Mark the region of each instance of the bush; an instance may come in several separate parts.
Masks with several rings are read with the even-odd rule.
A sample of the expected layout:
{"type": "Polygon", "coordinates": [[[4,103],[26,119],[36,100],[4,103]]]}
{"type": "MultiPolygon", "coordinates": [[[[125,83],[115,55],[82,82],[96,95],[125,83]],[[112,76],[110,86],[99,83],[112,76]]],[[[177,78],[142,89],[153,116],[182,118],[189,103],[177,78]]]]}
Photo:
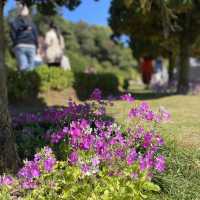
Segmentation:
{"type": "Polygon", "coordinates": [[[76,73],[75,76],[75,80],[74,87],[77,93],[77,95],[81,100],[88,99],[92,91],[96,88],[98,88],[103,91],[103,96],[108,96],[112,94],[118,94],[119,92],[119,83],[118,78],[114,75],[116,74],[108,73],[96,73],[98,74],[90,73],[76,73]]]}
{"type": "Polygon", "coordinates": [[[127,90],[129,86],[129,81],[132,80],[137,80],[139,76],[139,74],[136,69],[132,68],[132,67],[125,69],[120,69],[115,67],[111,67],[111,66],[104,69],[104,73],[110,73],[116,76],[118,80],[119,86],[119,88],[118,88],[120,91],[127,90]]]}
{"type": "Polygon", "coordinates": [[[26,100],[31,98],[36,97],[39,92],[41,83],[41,79],[38,74],[34,71],[16,72],[18,71],[13,70],[9,70],[8,74],[8,78],[7,82],[8,86],[8,92],[9,100],[10,102],[14,102],[20,100],[26,100]]]}
{"type": "Polygon", "coordinates": [[[9,100],[12,102],[23,100],[26,100],[32,98],[36,98],[39,92],[44,92],[50,90],[63,90],[73,85],[74,79],[73,73],[70,71],[64,71],[63,69],[54,67],[50,68],[46,66],[41,66],[32,71],[25,71],[19,72],[10,69],[8,73],[8,92],[9,100]]]}
{"type": "Polygon", "coordinates": [[[73,74],[71,71],[66,71],[60,68],[54,67],[48,68],[50,67],[44,66],[40,67],[35,69],[36,74],[37,73],[41,80],[41,87],[42,91],[53,90],[62,90],[70,87],[73,86],[74,79],[73,74]]]}
{"type": "Polygon", "coordinates": [[[102,68],[101,64],[98,62],[96,58],[93,58],[85,56],[78,54],[75,52],[68,52],[67,55],[69,56],[71,67],[73,72],[77,73],[79,72],[83,72],[87,70],[89,68],[91,68],[96,71],[101,70],[102,68]]]}

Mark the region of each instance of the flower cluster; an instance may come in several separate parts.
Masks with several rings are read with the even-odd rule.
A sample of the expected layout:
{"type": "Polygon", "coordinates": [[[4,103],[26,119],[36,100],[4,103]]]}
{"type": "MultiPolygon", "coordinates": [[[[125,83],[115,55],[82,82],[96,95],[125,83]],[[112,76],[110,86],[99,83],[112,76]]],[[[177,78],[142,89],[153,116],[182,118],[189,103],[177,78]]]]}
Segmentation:
{"type": "Polygon", "coordinates": [[[6,186],[12,185],[14,183],[14,179],[10,176],[9,176],[3,175],[5,176],[1,176],[0,179],[0,186],[4,185],[3,186],[5,185],[6,186]]]}
{"type": "Polygon", "coordinates": [[[46,147],[39,153],[35,154],[34,159],[33,161],[26,161],[24,166],[18,173],[19,181],[24,189],[33,189],[37,187],[39,183],[38,184],[38,179],[42,174],[43,173],[51,173],[56,163],[56,160],[51,149],[52,148],[46,147]]]}
{"type": "Polygon", "coordinates": [[[129,118],[140,118],[138,119],[152,122],[159,122],[157,123],[164,122],[168,122],[170,119],[170,114],[164,107],[160,107],[159,112],[157,113],[152,111],[149,104],[147,102],[143,102],[137,107],[135,107],[130,110],[129,114],[129,118]]]}
{"type": "Polygon", "coordinates": [[[130,103],[131,103],[135,100],[134,97],[132,97],[130,93],[126,94],[125,94],[120,97],[121,100],[126,101],[130,103]]]}
{"type": "MultiPolygon", "coordinates": [[[[91,94],[91,99],[97,101],[92,101],[88,103],[78,104],[70,100],[67,106],[59,109],[51,109],[41,114],[36,115],[30,114],[24,115],[20,115],[19,118],[14,118],[15,125],[19,126],[23,124],[36,123],[40,124],[48,123],[45,137],[53,148],[54,150],[59,149],[59,153],[65,155],[66,165],[79,167],[82,173],[83,177],[88,176],[94,176],[99,175],[102,170],[109,176],[115,176],[128,177],[132,179],[139,179],[144,173],[147,179],[152,177],[153,172],[163,172],[166,167],[164,156],[160,152],[161,148],[164,144],[164,141],[155,128],[156,124],[169,121],[170,117],[169,113],[165,108],[161,107],[158,112],[154,112],[148,103],[143,102],[139,105],[132,108],[128,114],[129,122],[134,122],[128,129],[118,124],[113,120],[108,119],[106,115],[106,106],[110,104],[102,100],[101,91],[97,89],[91,94]],[[49,127],[49,124],[54,124],[54,126],[49,127]]],[[[24,167],[18,172],[18,180],[23,189],[35,189],[40,183],[40,177],[46,173],[51,173],[56,164],[56,160],[51,149],[46,146],[41,152],[35,155],[33,161],[26,161],[24,167]]],[[[8,177],[1,177],[0,181],[1,185],[7,185],[12,184],[12,180],[8,177]]],[[[135,100],[130,94],[126,94],[120,98],[131,103],[135,100]]]]}
{"type": "Polygon", "coordinates": [[[152,170],[154,169],[160,172],[163,172],[165,168],[165,164],[164,157],[157,156],[160,148],[164,143],[162,138],[158,135],[153,132],[146,131],[142,128],[138,128],[135,133],[133,130],[126,134],[123,133],[118,125],[113,123],[106,123],[102,121],[95,121],[92,128],[91,123],[85,120],[81,120],[80,122],[72,122],[68,133],[70,144],[73,150],[69,156],[68,160],[70,164],[80,166],[84,174],[93,174],[98,172],[100,167],[106,166],[112,171],[114,170],[123,175],[124,168],[134,165],[140,164],[138,168],[134,171],[132,171],[130,175],[133,173],[140,173],[140,171],[148,170],[152,170]]]}

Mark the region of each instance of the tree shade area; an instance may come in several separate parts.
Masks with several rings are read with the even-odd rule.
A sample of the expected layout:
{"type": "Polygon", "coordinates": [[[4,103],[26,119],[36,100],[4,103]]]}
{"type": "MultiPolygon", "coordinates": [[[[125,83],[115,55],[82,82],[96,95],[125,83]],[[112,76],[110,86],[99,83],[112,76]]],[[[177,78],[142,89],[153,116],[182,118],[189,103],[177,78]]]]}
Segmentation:
{"type": "Polygon", "coordinates": [[[165,55],[166,53],[171,58],[173,58],[173,54],[179,54],[180,62],[178,92],[185,93],[188,91],[189,81],[188,77],[189,75],[189,58],[192,52],[192,47],[198,39],[199,35],[199,20],[200,16],[199,12],[200,2],[198,1],[130,1],[113,0],[111,4],[110,13],[111,13],[110,20],[110,25],[117,37],[121,34],[127,34],[132,38],[130,40],[133,51],[142,51],[139,53],[152,50],[152,44],[154,49],[153,53],[165,55]],[[146,49],[138,48],[138,45],[146,43],[146,49]]]}

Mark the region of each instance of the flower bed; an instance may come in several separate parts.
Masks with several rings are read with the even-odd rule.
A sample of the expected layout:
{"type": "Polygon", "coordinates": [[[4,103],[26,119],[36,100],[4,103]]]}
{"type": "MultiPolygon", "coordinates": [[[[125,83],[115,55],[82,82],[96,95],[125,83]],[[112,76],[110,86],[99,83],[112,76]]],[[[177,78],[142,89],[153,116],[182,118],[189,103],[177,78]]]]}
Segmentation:
{"type": "Polygon", "coordinates": [[[24,165],[16,177],[6,176],[2,176],[0,181],[1,185],[0,197],[11,199],[17,198],[28,199],[116,199],[140,199],[147,198],[149,192],[157,192],[161,189],[151,181],[155,173],[161,173],[165,171],[166,166],[164,157],[162,154],[162,149],[164,142],[158,131],[158,127],[161,123],[169,120],[170,115],[163,107],[157,112],[153,112],[148,104],[145,101],[138,105],[134,102],[134,98],[127,94],[120,98],[134,106],[127,115],[127,124],[129,128],[122,127],[106,114],[106,107],[114,105],[109,101],[105,101],[101,100],[101,91],[97,89],[91,94],[91,101],[83,104],[79,104],[69,101],[67,107],[52,109],[40,114],[25,114],[17,117],[13,117],[13,123],[14,129],[21,133],[21,138],[18,142],[18,146],[20,153],[28,150],[29,154],[23,156],[28,157],[32,161],[25,161],[24,165]],[[43,145],[47,145],[32,157],[37,145],[40,149],[43,145]],[[31,141],[27,144],[37,144],[31,147],[25,144],[30,134],[31,141]]]}

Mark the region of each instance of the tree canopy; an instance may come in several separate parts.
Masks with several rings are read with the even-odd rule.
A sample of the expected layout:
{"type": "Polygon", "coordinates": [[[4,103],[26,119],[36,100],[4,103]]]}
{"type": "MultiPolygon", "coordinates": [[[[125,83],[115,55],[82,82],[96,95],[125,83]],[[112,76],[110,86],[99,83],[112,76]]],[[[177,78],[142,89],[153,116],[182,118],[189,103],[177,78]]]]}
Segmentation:
{"type": "Polygon", "coordinates": [[[147,0],[143,0],[139,1],[135,0],[124,1],[116,0],[112,0],[111,4],[110,13],[111,15],[109,21],[110,25],[114,32],[117,37],[122,34],[126,34],[131,37],[131,42],[135,44],[143,44],[145,43],[151,47],[146,50],[154,50],[156,53],[156,50],[165,49],[179,52],[180,61],[179,78],[178,91],[182,93],[188,90],[189,61],[192,45],[196,42],[200,32],[200,14],[199,10],[200,6],[200,0],[185,0],[178,0],[174,1],[170,0],[166,1],[154,0],[156,1],[147,0]],[[151,45],[155,46],[153,49],[151,45]]]}

